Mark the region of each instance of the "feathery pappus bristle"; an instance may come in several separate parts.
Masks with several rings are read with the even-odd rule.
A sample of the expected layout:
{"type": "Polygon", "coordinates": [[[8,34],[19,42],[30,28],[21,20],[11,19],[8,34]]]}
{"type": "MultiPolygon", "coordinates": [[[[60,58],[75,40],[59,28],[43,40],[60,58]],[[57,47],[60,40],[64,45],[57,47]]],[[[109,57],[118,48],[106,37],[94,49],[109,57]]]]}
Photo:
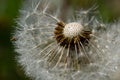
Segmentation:
{"type": "Polygon", "coordinates": [[[120,73],[120,55],[119,51],[120,43],[120,32],[119,27],[120,29],[120,24],[119,22],[112,24],[107,24],[101,23],[101,21],[94,15],[89,16],[89,13],[92,14],[92,10],[94,10],[94,7],[84,11],[80,11],[76,14],[74,14],[64,17],[70,20],[63,21],[60,17],[60,9],[62,5],[62,1],[58,0],[27,0],[20,11],[21,14],[17,22],[18,26],[15,31],[14,36],[16,40],[14,42],[16,52],[20,55],[17,56],[17,61],[22,65],[25,71],[26,75],[30,76],[33,80],[87,80],[116,80],[120,77],[115,75],[120,73]],[[71,15],[76,15],[75,19],[70,18],[71,15]],[[59,5],[57,4],[59,1],[59,5]]]}

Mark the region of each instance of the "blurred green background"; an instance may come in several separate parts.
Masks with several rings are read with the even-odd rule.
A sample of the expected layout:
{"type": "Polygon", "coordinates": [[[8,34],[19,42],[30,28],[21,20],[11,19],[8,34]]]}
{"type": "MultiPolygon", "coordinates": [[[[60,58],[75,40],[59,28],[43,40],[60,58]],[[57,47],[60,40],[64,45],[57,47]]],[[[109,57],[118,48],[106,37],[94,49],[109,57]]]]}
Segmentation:
{"type": "MultiPolygon", "coordinates": [[[[23,0],[0,0],[0,80],[30,80],[29,78],[25,76],[24,71],[22,71],[22,69],[18,65],[15,59],[15,55],[17,55],[14,51],[14,49],[10,40],[10,39],[12,35],[11,35],[16,25],[15,20],[19,15],[19,8],[21,7],[23,0]]],[[[115,20],[119,19],[120,13],[120,0],[64,0],[66,3],[67,6],[68,4],[73,6],[73,7],[86,8],[90,7],[95,3],[93,2],[97,3],[98,6],[99,4],[99,8],[98,8],[102,17],[105,22],[111,22],[115,20]]]]}
{"type": "Polygon", "coordinates": [[[28,80],[28,79],[24,74],[22,70],[17,64],[15,58],[16,53],[14,52],[12,44],[10,41],[11,35],[15,25],[16,25],[15,22],[15,20],[14,19],[19,15],[18,10],[20,8],[22,1],[23,0],[0,0],[0,80],[28,80]]]}

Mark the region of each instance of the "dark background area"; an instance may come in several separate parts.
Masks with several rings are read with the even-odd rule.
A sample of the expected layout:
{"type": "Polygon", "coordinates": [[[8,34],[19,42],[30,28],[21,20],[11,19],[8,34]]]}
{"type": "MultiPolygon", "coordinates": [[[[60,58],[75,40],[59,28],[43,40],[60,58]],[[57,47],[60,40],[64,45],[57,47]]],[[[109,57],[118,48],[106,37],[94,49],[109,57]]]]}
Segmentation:
{"type": "MultiPolygon", "coordinates": [[[[10,40],[12,36],[13,31],[16,26],[15,20],[19,15],[19,10],[22,4],[23,0],[0,0],[0,80],[29,80],[29,78],[25,76],[24,71],[23,72],[20,66],[19,67],[15,59],[16,54],[17,55],[14,51],[14,48],[10,40]]],[[[120,15],[120,0],[96,0],[97,5],[99,5],[99,8],[98,8],[102,17],[105,22],[111,22],[118,19],[120,15]]],[[[93,0],[63,0],[66,1],[66,6],[68,3],[74,7],[82,7],[84,8],[89,7],[94,4],[93,0]]]]}
{"type": "Polygon", "coordinates": [[[18,65],[15,59],[15,57],[16,53],[15,53],[11,42],[10,39],[12,35],[15,24],[16,26],[15,21],[15,17],[16,19],[19,14],[18,11],[19,7],[20,8],[22,1],[23,0],[0,0],[0,80],[28,80],[28,79],[24,74],[22,70],[18,65]]]}

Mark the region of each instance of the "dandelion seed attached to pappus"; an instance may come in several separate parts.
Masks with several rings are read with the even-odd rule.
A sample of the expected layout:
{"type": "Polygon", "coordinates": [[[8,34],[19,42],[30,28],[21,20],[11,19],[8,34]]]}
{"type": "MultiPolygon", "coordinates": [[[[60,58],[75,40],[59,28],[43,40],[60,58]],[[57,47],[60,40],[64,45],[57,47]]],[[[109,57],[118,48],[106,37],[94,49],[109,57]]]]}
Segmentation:
{"type": "MultiPolygon", "coordinates": [[[[118,34],[120,34],[119,27],[119,25],[115,25],[114,24],[115,28],[111,27],[114,25],[106,25],[94,15],[91,14],[95,12],[96,7],[95,6],[87,10],[82,10],[75,14],[72,14],[71,10],[70,10],[64,14],[68,14],[69,15],[64,17],[68,19],[65,21],[62,20],[60,14],[60,7],[62,3],[62,2],[58,0],[60,5],[57,4],[56,0],[29,0],[25,2],[25,6],[20,10],[21,14],[17,22],[19,27],[17,27],[15,32],[14,35],[15,40],[14,42],[16,50],[16,51],[19,55],[17,56],[17,60],[23,67],[25,71],[26,75],[30,76],[33,80],[87,80],[116,80],[110,76],[120,72],[116,72],[120,69],[119,66],[120,64],[118,64],[120,60],[119,60],[118,56],[120,56],[119,53],[119,47],[118,43],[120,38],[118,34]],[[117,52],[112,51],[114,48],[117,52]],[[73,16],[75,15],[74,19],[73,20],[73,16]]],[[[62,15],[64,15],[63,13],[62,11],[62,15]]]]}

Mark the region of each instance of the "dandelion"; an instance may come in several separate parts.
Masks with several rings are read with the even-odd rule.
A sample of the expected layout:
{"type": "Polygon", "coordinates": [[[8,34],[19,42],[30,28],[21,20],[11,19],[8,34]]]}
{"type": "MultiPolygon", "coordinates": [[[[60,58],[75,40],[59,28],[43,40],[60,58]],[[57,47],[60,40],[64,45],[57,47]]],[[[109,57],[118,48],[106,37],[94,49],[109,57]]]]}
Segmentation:
{"type": "MultiPolygon", "coordinates": [[[[15,32],[14,35],[16,39],[14,43],[16,52],[20,54],[17,57],[18,62],[22,65],[27,75],[36,80],[116,80],[120,77],[115,75],[120,73],[120,61],[119,47],[120,40],[119,42],[120,36],[119,23],[112,24],[108,25],[105,25],[97,19],[95,15],[90,15],[94,12],[95,7],[83,11],[83,10],[79,11],[76,15],[76,17],[71,17],[75,15],[66,16],[67,20],[65,21],[61,20],[59,15],[60,11],[60,6],[56,4],[56,0],[30,0],[26,1],[24,6],[21,11],[20,9],[21,15],[17,22],[19,27],[17,27],[15,32]]],[[[59,4],[62,5],[62,1],[59,1],[59,4]]],[[[66,13],[67,14],[70,12],[66,13]]]]}

